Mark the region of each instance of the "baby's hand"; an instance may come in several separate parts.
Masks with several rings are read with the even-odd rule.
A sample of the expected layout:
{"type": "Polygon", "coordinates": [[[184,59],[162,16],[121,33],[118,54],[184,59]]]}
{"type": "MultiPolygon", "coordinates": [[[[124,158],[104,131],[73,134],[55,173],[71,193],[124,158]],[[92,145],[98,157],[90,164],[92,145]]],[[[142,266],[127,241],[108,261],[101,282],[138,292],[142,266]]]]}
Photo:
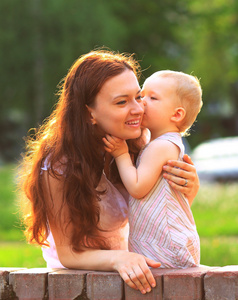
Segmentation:
{"type": "Polygon", "coordinates": [[[105,145],[104,147],[107,152],[111,153],[114,158],[115,158],[125,153],[128,153],[128,147],[126,141],[113,136],[107,135],[106,133],[106,138],[103,138],[103,141],[105,145]]]}

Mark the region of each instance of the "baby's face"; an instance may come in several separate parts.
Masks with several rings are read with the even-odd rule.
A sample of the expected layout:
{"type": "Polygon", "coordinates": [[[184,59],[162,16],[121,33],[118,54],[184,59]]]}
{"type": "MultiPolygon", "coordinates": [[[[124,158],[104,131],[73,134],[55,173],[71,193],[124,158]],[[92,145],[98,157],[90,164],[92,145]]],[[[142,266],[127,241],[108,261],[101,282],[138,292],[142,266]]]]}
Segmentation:
{"type": "Polygon", "coordinates": [[[173,78],[157,76],[158,75],[153,75],[151,76],[145,80],[142,90],[142,97],[148,97],[153,98],[158,100],[161,99],[167,99],[167,101],[174,101],[174,99],[176,104],[178,99],[178,98],[176,94],[176,84],[174,79],[173,78]]]}
{"type": "Polygon", "coordinates": [[[142,95],[145,107],[145,110],[142,125],[146,127],[151,130],[158,131],[162,131],[167,129],[170,125],[171,117],[174,113],[180,102],[179,98],[176,93],[175,87],[176,85],[174,79],[170,78],[166,78],[154,75],[148,78],[145,82],[142,89],[142,95]]]}

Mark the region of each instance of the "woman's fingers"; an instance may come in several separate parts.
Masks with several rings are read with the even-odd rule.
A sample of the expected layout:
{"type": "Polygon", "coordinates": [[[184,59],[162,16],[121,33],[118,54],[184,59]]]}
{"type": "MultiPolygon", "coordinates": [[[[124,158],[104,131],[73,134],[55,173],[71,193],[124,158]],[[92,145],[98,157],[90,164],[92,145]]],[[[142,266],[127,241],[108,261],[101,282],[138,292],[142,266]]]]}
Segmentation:
{"type": "Polygon", "coordinates": [[[189,164],[194,165],[193,161],[192,161],[191,157],[186,154],[183,156],[183,161],[189,164]]]}
{"type": "Polygon", "coordinates": [[[139,262],[140,263],[133,266],[133,271],[128,273],[130,278],[136,286],[141,292],[143,294],[148,293],[151,291],[151,287],[155,287],[156,286],[156,282],[153,275],[151,271],[148,267],[148,265],[156,268],[160,266],[161,264],[144,256],[143,256],[139,262]]]}
{"type": "Polygon", "coordinates": [[[170,173],[164,173],[163,176],[165,178],[168,180],[172,181],[175,184],[180,186],[184,188],[188,188],[191,181],[191,177],[190,179],[186,179],[190,177],[186,175],[188,174],[184,174],[180,173],[182,175],[174,175],[170,173]]]}
{"type": "Polygon", "coordinates": [[[130,275],[126,272],[122,272],[124,273],[120,273],[120,275],[127,285],[134,289],[138,290],[137,286],[135,284],[130,277],[130,275]]]}
{"type": "Polygon", "coordinates": [[[186,177],[188,178],[190,177],[186,175],[188,174],[180,173],[176,176],[169,173],[164,173],[163,176],[168,182],[169,183],[171,187],[184,194],[187,194],[189,190],[190,190],[194,183],[194,181],[190,178],[191,179],[186,179],[186,177]],[[182,176],[183,177],[178,177],[178,176],[182,176]]]}
{"type": "Polygon", "coordinates": [[[115,262],[113,262],[114,267],[119,273],[124,281],[132,288],[139,290],[143,294],[150,292],[152,287],[156,287],[156,282],[152,273],[148,266],[159,267],[161,264],[142,255],[131,252],[126,252],[122,251],[117,257],[115,262]]]}
{"type": "Polygon", "coordinates": [[[175,176],[167,175],[169,174],[165,174],[163,175],[166,180],[168,180],[170,186],[180,192],[184,194],[186,194],[189,188],[190,188],[190,184],[188,182],[187,185],[186,186],[182,184],[182,183],[186,184],[186,183],[185,179],[181,179],[175,176]]]}
{"type": "Polygon", "coordinates": [[[143,272],[145,275],[150,285],[150,286],[154,287],[156,286],[156,282],[153,275],[151,271],[148,267],[149,266],[155,268],[159,268],[161,265],[161,263],[153,260],[144,256],[145,260],[145,262],[143,266],[142,267],[143,272]]]}
{"type": "Polygon", "coordinates": [[[183,161],[173,160],[169,160],[165,166],[166,166],[171,169],[169,170],[173,172],[173,174],[177,175],[179,171],[191,172],[191,171],[195,169],[194,165],[183,161]]]}
{"type": "MultiPolygon", "coordinates": [[[[145,287],[144,284],[142,284],[146,281],[144,280],[143,279],[144,275],[143,274],[142,276],[140,271],[139,275],[137,271],[132,271],[134,272],[129,272],[131,273],[127,276],[129,276],[130,280],[136,287],[136,289],[140,290],[141,293],[144,294],[148,291],[146,291],[147,286],[145,283],[145,287]],[[139,278],[140,276],[140,280],[139,278]]],[[[148,284],[149,289],[150,288],[151,289],[149,286],[148,284]]]]}
{"type": "Polygon", "coordinates": [[[161,263],[157,261],[151,259],[144,256],[145,260],[147,265],[154,268],[157,268],[161,266],[161,263]]]}
{"type": "Polygon", "coordinates": [[[148,273],[151,273],[151,277],[153,277],[153,276],[151,272],[148,268],[149,267],[145,268],[149,271],[148,272],[144,270],[143,270],[141,266],[135,266],[134,269],[134,273],[130,276],[133,281],[142,293],[144,294],[151,291],[151,285],[149,282],[150,274],[148,273]]]}
{"type": "Polygon", "coordinates": [[[188,155],[185,155],[183,159],[184,159],[184,162],[182,161],[171,160],[167,162],[167,165],[163,166],[164,174],[163,172],[163,177],[167,180],[171,187],[182,193],[186,196],[188,200],[190,205],[191,205],[199,189],[200,184],[196,169],[191,159],[188,155]]]}
{"type": "Polygon", "coordinates": [[[156,282],[153,275],[151,271],[148,267],[148,265],[152,266],[156,268],[160,266],[161,264],[144,256],[142,260],[141,259],[140,264],[134,266],[133,269],[135,275],[132,280],[137,286],[143,294],[151,291],[151,287],[155,287],[156,286],[156,282]],[[142,285],[143,289],[141,291],[141,287],[142,285]]]}
{"type": "Polygon", "coordinates": [[[151,291],[151,286],[155,287],[155,281],[151,272],[147,266],[148,271],[147,275],[143,272],[139,265],[134,265],[132,271],[128,271],[121,273],[121,276],[126,283],[132,288],[139,290],[140,290],[141,293],[144,294],[151,291]],[[149,280],[151,281],[153,285],[152,286],[149,282],[149,280]],[[148,279],[147,277],[148,275],[148,279]]]}
{"type": "Polygon", "coordinates": [[[195,167],[192,165],[181,161],[177,161],[176,160],[172,161],[168,161],[167,165],[163,166],[163,170],[167,173],[164,174],[169,175],[165,178],[174,181],[176,184],[181,185],[186,185],[186,180],[187,178],[188,182],[195,179],[196,171],[195,167]]]}

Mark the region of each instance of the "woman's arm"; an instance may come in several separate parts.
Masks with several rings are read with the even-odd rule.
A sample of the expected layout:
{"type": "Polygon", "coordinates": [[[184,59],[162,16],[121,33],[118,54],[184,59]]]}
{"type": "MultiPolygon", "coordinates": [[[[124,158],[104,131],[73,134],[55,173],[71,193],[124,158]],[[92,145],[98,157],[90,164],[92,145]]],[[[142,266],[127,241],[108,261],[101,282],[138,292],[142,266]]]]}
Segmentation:
{"type": "Polygon", "coordinates": [[[108,250],[86,249],[80,253],[76,253],[71,250],[70,246],[57,246],[57,252],[61,262],[61,264],[67,268],[74,269],[80,269],[104,271],[117,271],[125,282],[132,288],[140,290],[143,294],[151,291],[151,287],[155,287],[156,283],[154,278],[148,266],[155,268],[159,267],[161,263],[157,263],[150,259],[138,254],[124,250],[108,250]]]}
{"type": "Polygon", "coordinates": [[[182,193],[184,193],[188,200],[190,205],[191,206],[194,199],[197,194],[198,191],[200,186],[199,178],[194,165],[190,157],[186,154],[185,154],[183,158],[184,161],[171,160],[170,159],[164,167],[163,165],[163,170],[165,171],[163,175],[168,181],[171,186],[182,193]]]}
{"type": "Polygon", "coordinates": [[[123,280],[131,287],[135,289],[138,289],[143,293],[150,291],[156,284],[155,280],[148,266],[156,268],[160,266],[160,263],[156,262],[141,255],[123,250],[105,250],[86,248],[82,248],[82,251],[78,252],[73,251],[71,245],[70,238],[72,235],[72,224],[68,223],[69,217],[69,211],[67,206],[63,201],[63,185],[61,181],[51,176],[44,170],[44,187],[46,191],[45,195],[47,200],[47,205],[51,208],[48,217],[52,234],[54,238],[58,256],[61,263],[65,268],[80,269],[100,270],[109,271],[118,271],[123,280]]]}

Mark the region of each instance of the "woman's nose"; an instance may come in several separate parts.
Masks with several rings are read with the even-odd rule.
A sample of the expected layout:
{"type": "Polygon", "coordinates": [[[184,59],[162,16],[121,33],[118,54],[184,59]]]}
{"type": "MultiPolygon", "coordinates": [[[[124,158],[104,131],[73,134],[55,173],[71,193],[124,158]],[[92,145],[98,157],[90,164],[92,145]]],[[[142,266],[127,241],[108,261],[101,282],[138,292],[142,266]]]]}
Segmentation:
{"type": "Polygon", "coordinates": [[[144,106],[143,101],[139,101],[139,102],[135,100],[132,107],[131,112],[133,114],[143,114],[144,112],[144,106]]]}

